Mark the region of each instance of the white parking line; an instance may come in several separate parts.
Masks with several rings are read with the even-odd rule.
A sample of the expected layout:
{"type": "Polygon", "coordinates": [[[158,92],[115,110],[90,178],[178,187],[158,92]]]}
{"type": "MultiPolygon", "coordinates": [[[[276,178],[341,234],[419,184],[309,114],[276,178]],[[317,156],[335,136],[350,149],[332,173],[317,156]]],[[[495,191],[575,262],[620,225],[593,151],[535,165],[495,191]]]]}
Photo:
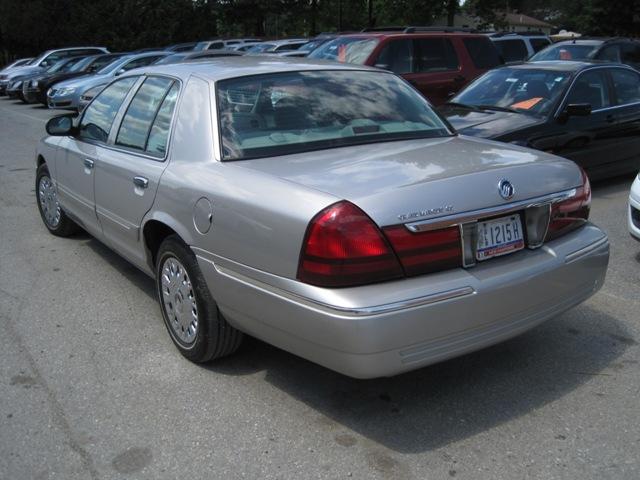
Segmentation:
{"type": "Polygon", "coordinates": [[[35,120],[43,122],[47,122],[49,120],[40,118],[20,112],[13,110],[5,108],[0,108],[0,110],[8,112],[11,114],[14,114],[29,118],[33,120],[35,120]]]}

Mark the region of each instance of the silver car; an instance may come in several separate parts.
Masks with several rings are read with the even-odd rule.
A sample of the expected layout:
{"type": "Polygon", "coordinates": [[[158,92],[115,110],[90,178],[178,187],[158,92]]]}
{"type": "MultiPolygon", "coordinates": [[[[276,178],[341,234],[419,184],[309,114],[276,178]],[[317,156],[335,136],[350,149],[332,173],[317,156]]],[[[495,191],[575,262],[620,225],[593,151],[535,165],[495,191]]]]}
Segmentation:
{"type": "Polygon", "coordinates": [[[85,76],[64,81],[55,84],[47,93],[47,103],[49,108],[54,108],[75,110],[79,110],[81,96],[87,91],[96,87],[100,87],[104,86],[113,80],[113,78],[133,69],[147,66],[171,54],[171,52],[146,52],[144,53],[126,55],[119,58],[104,67],[93,75],[85,76]]]}
{"type": "Polygon", "coordinates": [[[234,353],[246,333],[344,374],[362,378],[395,375],[506,340],[586,300],[603,285],[609,257],[609,242],[604,232],[588,221],[591,193],[588,178],[574,162],[533,150],[455,134],[418,92],[394,74],[364,67],[268,57],[226,57],[203,63],[158,66],[120,76],[92,100],[79,119],[63,116],[51,119],[37,151],[36,191],[41,216],[50,233],[66,237],[80,226],[155,279],[161,312],[172,341],[184,356],[198,363],[234,353]]]}

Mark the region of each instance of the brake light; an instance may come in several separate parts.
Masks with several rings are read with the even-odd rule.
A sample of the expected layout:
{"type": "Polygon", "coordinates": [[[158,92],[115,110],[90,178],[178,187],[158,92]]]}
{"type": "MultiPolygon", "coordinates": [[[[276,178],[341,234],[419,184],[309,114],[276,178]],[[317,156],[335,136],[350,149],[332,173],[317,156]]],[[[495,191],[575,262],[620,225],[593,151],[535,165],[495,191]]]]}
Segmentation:
{"type": "Polygon", "coordinates": [[[545,241],[553,240],[583,225],[588,219],[590,211],[591,195],[591,189],[589,180],[585,171],[581,168],[583,181],[583,185],[577,188],[574,196],[566,200],[552,204],[550,218],[545,241]]]}
{"type": "Polygon", "coordinates": [[[462,266],[462,251],[459,226],[455,226],[436,230],[414,233],[409,231],[403,224],[384,228],[383,231],[398,256],[407,276],[423,274],[462,266]]]}
{"type": "Polygon", "coordinates": [[[323,210],[312,219],[308,227],[303,244],[297,275],[298,279],[306,283],[327,287],[339,287],[360,285],[403,277],[403,272],[397,258],[375,223],[361,209],[346,201],[341,201],[323,210]]]}

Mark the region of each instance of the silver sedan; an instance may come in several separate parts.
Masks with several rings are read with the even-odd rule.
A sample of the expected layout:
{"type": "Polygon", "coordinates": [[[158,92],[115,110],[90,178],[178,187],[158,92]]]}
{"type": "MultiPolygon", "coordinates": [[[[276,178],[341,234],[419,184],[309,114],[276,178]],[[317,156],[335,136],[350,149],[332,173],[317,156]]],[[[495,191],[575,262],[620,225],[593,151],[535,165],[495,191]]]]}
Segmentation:
{"type": "Polygon", "coordinates": [[[609,257],[608,237],[588,220],[591,196],[588,178],[573,162],[537,151],[485,140],[458,136],[411,86],[391,73],[361,67],[288,59],[246,57],[217,59],[208,63],[167,65],[121,75],[93,99],[80,118],[61,116],[50,120],[38,148],[36,188],[41,216],[51,234],[69,236],[80,226],[155,279],[162,317],[175,346],[190,360],[201,363],[233,353],[246,333],[346,375],[363,378],[395,375],[506,340],[583,302],[603,285],[609,257]]]}

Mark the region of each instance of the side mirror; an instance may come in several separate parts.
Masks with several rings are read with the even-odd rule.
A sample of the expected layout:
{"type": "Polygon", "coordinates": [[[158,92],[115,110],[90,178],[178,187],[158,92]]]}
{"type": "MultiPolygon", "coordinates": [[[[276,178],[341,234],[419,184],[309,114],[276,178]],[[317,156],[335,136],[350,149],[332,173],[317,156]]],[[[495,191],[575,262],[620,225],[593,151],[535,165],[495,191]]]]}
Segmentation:
{"type": "Polygon", "coordinates": [[[66,115],[57,116],[50,119],[46,124],[46,130],[49,135],[56,136],[63,136],[72,135],[75,129],[73,123],[73,118],[77,115],[73,114],[64,114],[66,115]]]}
{"type": "Polygon", "coordinates": [[[115,74],[117,76],[122,74],[126,72],[127,71],[123,68],[119,69],[115,74]]]}
{"type": "Polygon", "coordinates": [[[591,114],[591,104],[587,103],[580,103],[576,104],[568,104],[565,108],[564,112],[567,117],[576,116],[587,116],[591,114]]]}

